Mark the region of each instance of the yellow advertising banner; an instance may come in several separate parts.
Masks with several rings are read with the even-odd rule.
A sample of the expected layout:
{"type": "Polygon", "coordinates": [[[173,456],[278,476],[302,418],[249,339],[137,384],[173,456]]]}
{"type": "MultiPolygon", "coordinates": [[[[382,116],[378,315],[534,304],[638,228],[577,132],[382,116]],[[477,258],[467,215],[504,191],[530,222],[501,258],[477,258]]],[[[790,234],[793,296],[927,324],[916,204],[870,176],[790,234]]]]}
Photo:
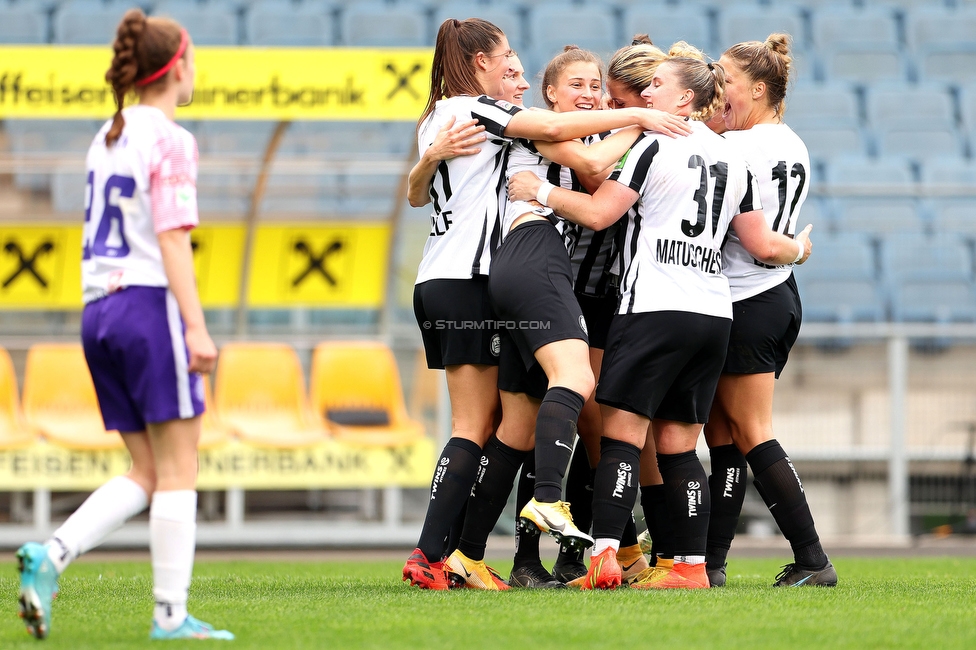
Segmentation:
{"type": "MultiPolygon", "coordinates": [[[[362,446],[328,440],[312,447],[293,449],[261,448],[234,441],[220,447],[199,451],[198,488],[206,491],[237,487],[248,489],[300,489],[380,487],[384,486],[423,487],[429,484],[436,458],[433,441],[424,438],[411,444],[389,447],[362,446]]],[[[125,450],[100,451],[71,450],[38,441],[33,446],[17,449],[0,449],[0,491],[29,490],[38,487],[67,491],[93,490],[111,478],[128,471],[129,457],[125,450]]]]}
{"type": "MultiPolygon", "coordinates": [[[[424,109],[429,90],[432,50],[424,48],[400,49],[316,48],[200,47],[196,49],[196,82],[193,103],[178,110],[176,119],[333,120],[416,121],[424,109]]],[[[113,55],[109,47],[31,46],[0,46],[0,118],[108,118],[115,112],[113,94],[103,78],[113,55]]]]}
{"type": "MultiPolygon", "coordinates": [[[[256,235],[249,282],[248,304],[255,307],[379,308],[383,301],[391,229],[385,224],[342,222],[259,225],[256,235]]],[[[81,225],[37,225],[1,224],[0,229],[0,309],[81,309],[81,225]]],[[[206,308],[231,308],[237,303],[245,239],[244,224],[218,224],[199,226],[191,234],[196,272],[201,301],[206,308]]]]}

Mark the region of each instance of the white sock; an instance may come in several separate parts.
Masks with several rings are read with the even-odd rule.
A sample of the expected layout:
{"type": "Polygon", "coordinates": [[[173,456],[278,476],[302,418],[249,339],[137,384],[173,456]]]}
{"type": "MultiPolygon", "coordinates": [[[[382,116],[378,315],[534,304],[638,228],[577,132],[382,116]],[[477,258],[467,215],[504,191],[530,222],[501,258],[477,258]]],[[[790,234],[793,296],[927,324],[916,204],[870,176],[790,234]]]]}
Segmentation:
{"type": "Polygon", "coordinates": [[[52,537],[47,543],[48,555],[58,572],[62,573],[71,561],[98,545],[106,536],[120,527],[130,518],[143,511],[148,504],[148,497],[143,488],[126,476],[118,476],[108,481],[89,496],[82,504],[54,533],[52,537]]]}
{"type": "Polygon", "coordinates": [[[168,631],[178,628],[187,617],[186,604],[194,560],[195,542],[197,494],[195,490],[178,490],[174,491],[157,491],[153,496],[150,512],[150,547],[153,571],[155,606],[154,619],[161,628],[168,631]]]}
{"type": "Polygon", "coordinates": [[[693,565],[704,564],[706,560],[704,556],[684,556],[676,555],[673,560],[677,563],[684,563],[689,565],[693,565]]]}
{"type": "Polygon", "coordinates": [[[595,557],[608,548],[612,548],[615,552],[619,550],[620,541],[612,538],[597,538],[591,552],[591,557],[595,557]]]}

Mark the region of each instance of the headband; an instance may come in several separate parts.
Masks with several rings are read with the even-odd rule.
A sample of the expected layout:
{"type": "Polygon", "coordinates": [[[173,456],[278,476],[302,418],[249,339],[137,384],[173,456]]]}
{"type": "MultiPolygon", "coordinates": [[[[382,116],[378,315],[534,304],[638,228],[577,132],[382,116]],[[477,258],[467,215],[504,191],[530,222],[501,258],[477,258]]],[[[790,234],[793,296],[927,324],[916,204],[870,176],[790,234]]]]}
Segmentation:
{"type": "Polygon", "coordinates": [[[180,44],[174,56],[160,69],[146,78],[136,81],[135,86],[145,86],[157,80],[166,74],[184,54],[188,45],[189,38],[186,30],[181,28],[180,35],[180,44]]]}

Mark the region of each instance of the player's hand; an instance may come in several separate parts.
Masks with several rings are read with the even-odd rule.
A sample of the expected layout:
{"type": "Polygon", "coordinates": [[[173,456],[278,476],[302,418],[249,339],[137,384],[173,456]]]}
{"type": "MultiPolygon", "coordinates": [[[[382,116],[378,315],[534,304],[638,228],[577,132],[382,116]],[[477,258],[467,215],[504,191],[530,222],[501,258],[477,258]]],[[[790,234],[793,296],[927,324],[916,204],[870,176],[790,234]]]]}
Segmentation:
{"type": "Polygon", "coordinates": [[[213,372],[217,357],[217,349],[205,327],[187,328],[185,334],[185,341],[190,357],[188,371],[197,373],[206,374],[213,372]]]}
{"type": "Polygon", "coordinates": [[[692,131],[690,123],[683,117],[675,115],[656,109],[645,109],[640,121],[640,125],[646,130],[652,131],[666,135],[673,138],[679,136],[689,135],[692,131]]]}
{"type": "Polygon", "coordinates": [[[809,224],[795,237],[795,241],[802,243],[804,249],[804,253],[800,260],[795,263],[797,264],[803,264],[808,259],[812,252],[812,242],[809,237],[811,231],[812,231],[813,224],[809,224]]]}
{"type": "Polygon", "coordinates": [[[452,116],[444,126],[439,131],[430,147],[425,151],[424,156],[434,160],[446,160],[461,156],[472,155],[478,153],[482,150],[476,146],[487,139],[484,133],[485,127],[478,124],[478,120],[470,120],[455,124],[457,118],[452,116]]]}
{"type": "Polygon", "coordinates": [[[535,200],[542,181],[535,173],[526,171],[527,172],[520,172],[512,176],[508,185],[509,200],[514,201],[530,201],[535,200]]]}

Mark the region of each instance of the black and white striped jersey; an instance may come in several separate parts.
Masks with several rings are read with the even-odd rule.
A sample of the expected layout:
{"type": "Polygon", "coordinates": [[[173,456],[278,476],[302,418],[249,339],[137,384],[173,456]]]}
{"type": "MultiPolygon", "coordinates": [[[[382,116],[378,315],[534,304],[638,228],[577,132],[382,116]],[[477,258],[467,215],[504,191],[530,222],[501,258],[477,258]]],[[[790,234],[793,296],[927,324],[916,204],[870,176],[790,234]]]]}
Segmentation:
{"type": "MultiPolygon", "coordinates": [[[[772,230],[790,236],[795,234],[799,213],[809,191],[810,160],[806,146],[787,124],[759,124],[747,130],[726,132],[725,137],[745,158],[752,173],[756,177],[766,220],[772,230]]],[[[724,273],[728,277],[733,301],[739,301],[759,294],[787,280],[791,274],[793,265],[769,266],[755,259],[744,248],[732,229],[724,251],[724,273]]]]}
{"type": "Polygon", "coordinates": [[[501,229],[499,196],[504,196],[504,188],[506,160],[511,139],[504,136],[504,131],[512,117],[522,109],[507,102],[488,97],[457,96],[437,102],[434,111],[421,125],[418,132],[418,143],[421,154],[431,145],[438,132],[452,116],[459,122],[476,119],[485,127],[486,141],[480,145],[481,152],[473,155],[457,157],[439,164],[431,184],[430,193],[433,204],[430,231],[418,272],[417,284],[433,279],[465,279],[489,273],[491,254],[500,242],[501,229]]]}
{"type": "Polygon", "coordinates": [[[725,318],[732,318],[731,296],[728,281],[724,275],[722,249],[732,218],[737,214],[761,208],[757,189],[743,157],[724,139],[699,122],[692,122],[692,134],[686,137],[672,138],[645,131],[609,178],[628,186],[640,195],[626,224],[623,242],[629,260],[621,277],[619,314],[661,311],[683,311],[725,318]]]}
{"type": "MultiPolygon", "coordinates": [[[[527,171],[534,173],[541,178],[545,178],[546,171],[552,163],[541,155],[530,140],[518,139],[510,145],[505,175],[506,181],[516,174],[527,171]]],[[[503,241],[507,236],[515,221],[525,214],[532,213],[554,219],[552,210],[536,203],[509,200],[506,191],[502,222],[501,237],[503,241]]]]}

